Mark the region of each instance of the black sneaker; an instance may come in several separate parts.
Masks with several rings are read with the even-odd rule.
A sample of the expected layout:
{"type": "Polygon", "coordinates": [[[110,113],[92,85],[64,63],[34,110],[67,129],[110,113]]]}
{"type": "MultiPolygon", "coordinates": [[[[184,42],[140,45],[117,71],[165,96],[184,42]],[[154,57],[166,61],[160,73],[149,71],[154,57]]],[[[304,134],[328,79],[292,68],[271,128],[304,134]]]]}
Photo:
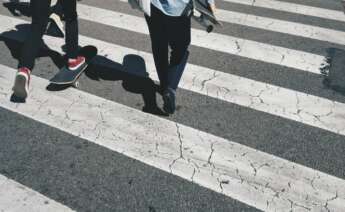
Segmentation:
{"type": "Polygon", "coordinates": [[[163,92],[163,103],[164,101],[163,109],[166,113],[171,114],[173,114],[174,113],[176,109],[176,105],[175,101],[176,97],[176,91],[170,87],[163,92]]]}

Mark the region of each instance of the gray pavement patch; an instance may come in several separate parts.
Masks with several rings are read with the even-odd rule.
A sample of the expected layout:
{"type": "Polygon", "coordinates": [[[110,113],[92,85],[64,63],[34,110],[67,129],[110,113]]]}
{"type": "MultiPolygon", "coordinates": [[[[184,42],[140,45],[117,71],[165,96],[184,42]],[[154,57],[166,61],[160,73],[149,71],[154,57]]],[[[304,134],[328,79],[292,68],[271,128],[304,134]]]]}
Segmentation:
{"type": "Polygon", "coordinates": [[[127,157],[45,125],[0,108],[0,120],[7,120],[6,124],[1,126],[0,131],[1,138],[0,149],[0,173],[5,175],[33,189],[78,211],[191,211],[257,211],[257,210],[237,201],[196,185],[127,157]]]}
{"type": "MultiPolygon", "coordinates": [[[[179,90],[177,95],[178,109],[177,113],[173,116],[167,117],[162,117],[230,140],[277,156],[321,171],[344,179],[344,173],[342,169],[345,165],[345,161],[341,159],[343,157],[345,148],[344,137],[315,128],[260,112],[205,96],[201,95],[185,90],[179,90]]],[[[142,93],[124,86],[125,82],[129,80],[128,76],[121,74],[115,69],[111,69],[95,67],[81,77],[81,90],[137,109],[142,110],[145,103],[142,93]]],[[[48,58],[41,58],[38,62],[34,74],[44,78],[49,79],[57,70],[48,58]]],[[[127,84],[133,88],[133,85],[141,84],[139,78],[136,82],[127,84]]],[[[162,105],[161,99],[158,94],[156,98],[158,106],[162,105]]],[[[0,63],[7,64],[1,58],[0,63]]],[[[11,60],[7,54],[8,59],[2,58],[5,60],[11,60]]],[[[153,84],[145,84],[149,87],[153,84]]]]}

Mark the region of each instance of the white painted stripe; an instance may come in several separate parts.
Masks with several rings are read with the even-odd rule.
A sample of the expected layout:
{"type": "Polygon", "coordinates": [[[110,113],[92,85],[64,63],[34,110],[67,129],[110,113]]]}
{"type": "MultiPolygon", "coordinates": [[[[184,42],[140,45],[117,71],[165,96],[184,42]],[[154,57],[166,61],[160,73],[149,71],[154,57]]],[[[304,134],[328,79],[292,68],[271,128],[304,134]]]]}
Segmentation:
{"type": "MultiPolygon", "coordinates": [[[[270,18],[242,13],[230,11],[219,9],[218,8],[216,13],[218,20],[228,23],[230,23],[261,29],[270,31],[283,33],[296,36],[334,43],[342,45],[345,45],[345,32],[326,28],[313,26],[294,22],[286,21],[270,18]]],[[[344,18],[345,20],[345,14],[343,14],[344,18]]],[[[126,2],[126,0],[120,0],[126,2]]]]}
{"type": "Polygon", "coordinates": [[[0,174],[0,211],[3,212],[54,212],[70,212],[73,211],[69,208],[29,188],[6,177],[0,174]]]}
{"type": "MultiPolygon", "coordinates": [[[[252,59],[265,62],[279,65],[319,74],[320,74],[319,68],[324,62],[324,57],[319,55],[309,53],[267,44],[235,37],[214,33],[209,34],[201,30],[192,29],[192,45],[210,49],[222,52],[252,59]]],[[[148,34],[148,30],[144,19],[139,17],[117,12],[80,4],[78,13],[80,18],[93,22],[99,23],[139,33],[148,34]]]]}
{"type": "Polygon", "coordinates": [[[345,181],[335,177],[288,161],[192,128],[127,107],[116,103],[72,88],[59,92],[50,92],[45,89],[49,82],[33,75],[31,95],[26,104],[13,103],[9,101],[11,93],[10,91],[16,70],[0,65],[0,106],[48,125],[133,158],[165,171],[176,175],[260,209],[268,211],[290,211],[291,208],[297,210],[307,208],[313,211],[320,211],[326,207],[334,211],[345,211],[345,181]]]}
{"type": "MultiPolygon", "coordinates": [[[[241,13],[222,10],[219,9],[217,13],[220,21],[242,25],[276,32],[284,33],[296,36],[319,40],[342,45],[345,45],[345,32],[304,24],[286,21],[269,18],[258,16],[241,13]]],[[[342,15],[345,17],[345,14],[342,15]]]]}
{"type": "MultiPolygon", "coordinates": [[[[204,95],[260,111],[288,119],[343,135],[345,135],[345,104],[315,96],[268,84],[214,70],[196,65],[188,64],[180,85],[179,87],[204,95]]],[[[135,54],[141,56],[145,60],[149,74],[154,80],[158,80],[155,69],[154,63],[151,54],[90,38],[84,36],[80,36],[80,45],[96,45],[99,49],[99,54],[113,61],[121,62],[126,55],[131,54],[135,54]]],[[[17,25],[25,22],[21,20],[0,15],[1,24],[0,31],[8,30],[17,25]]],[[[51,37],[45,37],[46,43],[53,49],[62,53],[61,48],[65,40],[51,37]]],[[[20,38],[10,37],[14,40],[20,38]]]]}
{"type": "MultiPolygon", "coordinates": [[[[339,10],[324,9],[324,8],[315,7],[292,3],[282,1],[272,0],[224,0],[222,1],[228,2],[253,6],[276,10],[292,13],[310,16],[333,20],[345,22],[345,17],[343,12],[339,10]]],[[[340,3],[339,4],[339,9],[343,9],[340,3]]]]}

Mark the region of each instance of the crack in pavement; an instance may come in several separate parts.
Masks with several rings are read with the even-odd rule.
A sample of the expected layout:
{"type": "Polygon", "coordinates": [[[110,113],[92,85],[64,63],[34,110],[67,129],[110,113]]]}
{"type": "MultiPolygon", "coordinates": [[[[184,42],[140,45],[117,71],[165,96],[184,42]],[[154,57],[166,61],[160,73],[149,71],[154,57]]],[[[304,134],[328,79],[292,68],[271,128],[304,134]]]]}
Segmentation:
{"type": "Polygon", "coordinates": [[[294,210],[294,206],[296,206],[304,209],[308,211],[312,211],[310,210],[312,209],[307,207],[296,203],[290,199],[286,199],[290,202],[290,211],[293,212],[294,210]]]}
{"type": "Polygon", "coordinates": [[[214,71],[213,74],[213,76],[208,79],[203,80],[201,83],[201,87],[200,91],[204,90],[206,83],[213,80],[219,76],[221,75],[219,73],[217,76],[217,71],[214,71]]]}
{"type": "Polygon", "coordinates": [[[179,140],[179,148],[180,154],[178,158],[174,159],[170,165],[169,166],[170,172],[173,173],[172,168],[176,162],[177,161],[181,159],[185,160],[185,159],[183,155],[183,145],[182,136],[180,131],[180,127],[179,127],[178,123],[175,123],[177,134],[177,136],[179,140]]]}
{"type": "Polygon", "coordinates": [[[331,198],[326,200],[326,202],[323,207],[329,212],[331,212],[331,211],[328,207],[329,202],[334,200],[338,198],[338,193],[336,192],[335,196],[331,198]]]}

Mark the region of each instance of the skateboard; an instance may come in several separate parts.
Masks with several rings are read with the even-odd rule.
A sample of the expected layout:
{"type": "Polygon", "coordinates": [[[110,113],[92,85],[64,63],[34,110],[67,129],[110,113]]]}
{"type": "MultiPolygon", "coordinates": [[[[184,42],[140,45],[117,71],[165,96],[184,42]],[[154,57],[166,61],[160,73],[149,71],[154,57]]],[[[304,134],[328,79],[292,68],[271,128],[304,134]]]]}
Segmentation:
{"type": "Polygon", "coordinates": [[[221,22],[218,21],[215,15],[211,9],[207,1],[208,0],[191,0],[193,4],[193,8],[194,10],[192,18],[196,21],[204,27],[205,27],[207,32],[209,33],[213,31],[215,25],[216,26],[222,26],[221,22]]]}
{"type": "Polygon", "coordinates": [[[64,66],[54,77],[50,79],[50,83],[54,85],[70,85],[76,88],[80,87],[79,86],[79,81],[78,81],[83,72],[87,69],[88,65],[92,62],[93,58],[97,55],[97,48],[93,46],[84,46],[86,47],[82,47],[79,51],[79,56],[84,56],[86,59],[86,63],[76,70],[71,70],[64,66]]]}
{"type": "Polygon", "coordinates": [[[151,1],[149,0],[128,0],[128,2],[130,5],[132,9],[137,9],[143,12],[149,16],[151,15],[151,1]]]}

